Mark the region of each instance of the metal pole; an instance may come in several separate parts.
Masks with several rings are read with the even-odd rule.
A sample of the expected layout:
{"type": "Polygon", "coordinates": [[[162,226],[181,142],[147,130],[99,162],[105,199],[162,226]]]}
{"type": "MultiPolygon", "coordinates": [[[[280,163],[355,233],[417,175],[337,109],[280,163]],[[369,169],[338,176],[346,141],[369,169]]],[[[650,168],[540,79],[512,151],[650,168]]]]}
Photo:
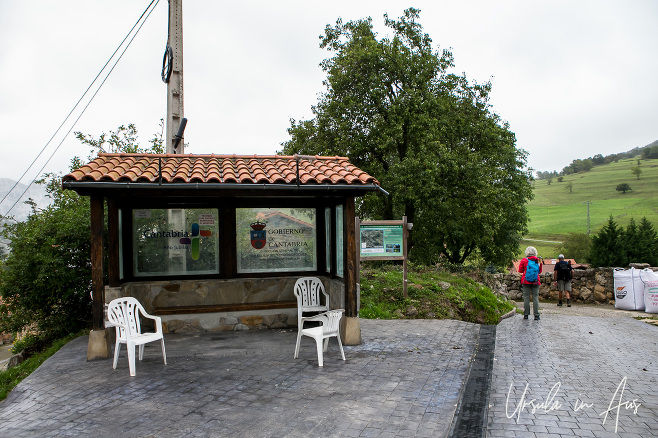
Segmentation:
{"type": "Polygon", "coordinates": [[[590,204],[593,202],[589,201],[585,201],[587,202],[582,203],[587,205],[587,235],[589,236],[591,232],[590,225],[590,204]]]}

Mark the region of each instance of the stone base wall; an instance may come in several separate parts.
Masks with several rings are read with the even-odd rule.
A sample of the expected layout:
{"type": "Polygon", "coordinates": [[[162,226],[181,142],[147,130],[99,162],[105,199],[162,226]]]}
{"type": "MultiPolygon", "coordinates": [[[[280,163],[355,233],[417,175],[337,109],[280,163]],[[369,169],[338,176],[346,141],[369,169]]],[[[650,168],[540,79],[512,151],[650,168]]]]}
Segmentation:
{"type": "MultiPolygon", "coordinates": [[[[601,303],[614,304],[614,285],[613,268],[591,268],[573,270],[572,289],[570,294],[572,301],[587,303],[601,303]]],[[[520,274],[495,274],[492,289],[496,292],[512,300],[523,300],[520,282],[520,274]]],[[[540,299],[551,300],[557,300],[559,295],[552,273],[540,273],[541,283],[539,290],[540,299]]],[[[650,267],[647,265],[638,265],[634,268],[641,269],[650,267]]],[[[650,268],[657,272],[658,268],[650,268]]]]}
{"type": "MultiPolygon", "coordinates": [[[[123,283],[120,287],[105,287],[105,302],[109,303],[112,299],[129,296],[137,298],[149,314],[157,314],[157,309],[164,308],[214,306],[244,304],[287,302],[297,301],[293,291],[295,282],[299,277],[289,277],[232,279],[151,281],[123,283]]],[[[184,313],[161,315],[165,332],[178,333],[189,333],[209,331],[240,330],[297,327],[297,309],[295,304],[292,308],[256,310],[248,310],[237,312],[184,313]]],[[[330,298],[330,309],[345,308],[344,285],[342,280],[320,277],[330,298]]]]}

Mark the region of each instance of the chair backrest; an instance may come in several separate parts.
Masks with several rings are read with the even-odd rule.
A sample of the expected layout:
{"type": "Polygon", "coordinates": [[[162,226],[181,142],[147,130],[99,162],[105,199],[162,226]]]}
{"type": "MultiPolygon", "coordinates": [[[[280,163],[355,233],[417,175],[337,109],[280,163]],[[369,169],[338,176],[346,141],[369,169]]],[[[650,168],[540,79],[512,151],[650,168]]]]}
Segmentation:
{"type": "Polygon", "coordinates": [[[145,312],[138,300],[132,297],[123,297],[111,301],[108,306],[108,319],[110,323],[117,325],[118,333],[121,339],[126,339],[126,328],[128,331],[127,335],[136,335],[141,333],[141,329],[140,325],[139,316],[140,311],[145,312]]]}
{"type": "Polygon", "coordinates": [[[298,308],[302,311],[304,308],[323,307],[328,310],[329,306],[328,300],[330,300],[321,280],[315,277],[302,277],[297,280],[294,287],[294,293],[297,298],[298,308]],[[321,303],[324,298],[324,304],[321,303]]]}
{"type": "Polygon", "coordinates": [[[323,314],[326,316],[326,323],[322,324],[323,330],[323,335],[337,334],[339,330],[339,323],[345,309],[337,309],[335,310],[330,310],[323,314]]]}

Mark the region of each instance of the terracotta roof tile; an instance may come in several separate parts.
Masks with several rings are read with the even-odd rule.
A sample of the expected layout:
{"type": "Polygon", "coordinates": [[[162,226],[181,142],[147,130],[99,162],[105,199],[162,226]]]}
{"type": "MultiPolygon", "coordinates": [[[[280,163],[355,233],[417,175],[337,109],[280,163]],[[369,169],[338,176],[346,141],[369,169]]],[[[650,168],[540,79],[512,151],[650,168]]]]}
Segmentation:
{"type": "Polygon", "coordinates": [[[163,182],[266,184],[297,184],[297,174],[301,184],[340,184],[355,185],[372,184],[379,185],[377,180],[353,165],[344,157],[271,156],[207,155],[145,154],[111,154],[101,153],[96,159],[65,176],[62,181],[159,182],[160,174],[163,182]]]}

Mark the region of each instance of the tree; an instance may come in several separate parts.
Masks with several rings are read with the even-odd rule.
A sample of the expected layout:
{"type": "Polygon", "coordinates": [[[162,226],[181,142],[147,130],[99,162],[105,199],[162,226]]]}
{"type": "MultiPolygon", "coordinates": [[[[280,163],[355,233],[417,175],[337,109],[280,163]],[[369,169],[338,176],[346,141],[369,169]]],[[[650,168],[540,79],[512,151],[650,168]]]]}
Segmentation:
{"type": "Polygon", "coordinates": [[[640,239],[638,228],[633,217],[632,217],[622,235],[621,244],[626,263],[639,263],[643,262],[637,255],[637,250],[640,243],[639,239],[640,239]]]}
{"type": "Polygon", "coordinates": [[[78,131],[74,133],[78,140],[91,148],[91,152],[90,161],[98,153],[151,153],[160,154],[165,153],[162,132],[164,128],[164,120],[160,119],[161,132],[155,134],[149,142],[151,146],[145,149],[140,147],[138,140],[138,132],[136,126],[133,124],[119,126],[115,131],[110,130],[109,135],[103,132],[96,140],[92,135],[86,135],[78,131]]]}
{"type": "Polygon", "coordinates": [[[594,165],[600,165],[605,164],[605,158],[600,153],[595,155],[591,158],[591,159],[594,165]]]}
{"type": "Polygon", "coordinates": [[[51,205],[30,215],[25,222],[6,224],[1,234],[10,241],[10,251],[0,270],[0,293],[4,303],[0,311],[0,329],[7,332],[19,332],[35,324],[37,332],[47,332],[54,338],[76,331],[86,326],[90,315],[90,304],[89,291],[91,278],[90,265],[89,200],[61,188],[60,177],[48,174],[47,191],[53,201],[51,205]]]}
{"type": "Polygon", "coordinates": [[[636,248],[636,259],[642,262],[648,263],[652,266],[658,266],[658,234],[652,225],[650,221],[643,217],[638,227],[638,242],[636,248]]]}
{"type": "MultiPolygon", "coordinates": [[[[0,332],[20,332],[26,329],[35,330],[43,336],[45,341],[62,336],[88,326],[91,314],[90,209],[88,197],[82,197],[70,190],[63,190],[60,176],[48,173],[39,183],[46,185],[46,190],[53,201],[51,205],[41,210],[35,208],[25,222],[6,223],[2,230],[2,237],[8,239],[10,250],[0,265],[0,295],[3,303],[0,307],[0,332]]],[[[142,152],[137,143],[137,131],[133,124],[127,127],[121,126],[108,137],[103,134],[97,139],[77,133],[78,139],[95,149],[102,149],[109,143],[111,152],[142,152]]],[[[80,167],[82,163],[77,157],[71,161],[71,169],[80,167]]],[[[158,135],[150,143],[156,147],[158,135]]],[[[146,151],[158,150],[151,148],[146,151]]]]}
{"type": "Polygon", "coordinates": [[[422,262],[436,262],[441,255],[452,263],[462,263],[469,257],[477,255],[490,262],[503,265],[513,258],[527,223],[526,203],[532,196],[530,171],[523,171],[527,153],[515,147],[516,138],[507,125],[492,111],[488,102],[491,84],[470,84],[466,77],[449,74],[447,69],[454,66],[452,54],[446,49],[440,54],[432,49],[431,39],[417,22],[419,11],[410,7],[398,21],[385,16],[385,25],[393,31],[392,38],[377,39],[370,18],[344,23],[339,19],[334,26],[327,26],[320,46],[333,54],[321,64],[328,77],[324,82],[327,89],[313,109],[314,119],[299,121],[291,120],[290,140],[284,143],[284,153],[347,155],[354,164],[377,178],[391,196],[367,195],[359,206],[359,215],[367,218],[394,219],[405,215],[414,225],[411,256],[422,262]]]}
{"type": "Polygon", "coordinates": [[[653,146],[643,149],[642,153],[642,157],[645,159],[658,159],[658,144],[653,145],[653,146]]]}
{"type": "Polygon", "coordinates": [[[572,193],[573,191],[573,182],[569,182],[564,186],[564,190],[569,193],[572,193]]]}
{"type": "Polygon", "coordinates": [[[592,238],[592,244],[589,256],[587,258],[593,267],[621,267],[627,264],[621,245],[623,230],[617,225],[612,216],[610,216],[608,223],[603,227],[599,233],[592,238]]]}
{"type": "Polygon", "coordinates": [[[616,191],[621,191],[624,195],[627,191],[632,190],[632,189],[628,183],[621,183],[616,186],[616,191]]]}
{"type": "Polygon", "coordinates": [[[642,173],[642,170],[640,166],[639,165],[631,168],[631,173],[636,176],[637,180],[639,180],[642,173]]]}
{"type": "Polygon", "coordinates": [[[560,253],[564,254],[566,258],[574,259],[578,262],[582,262],[588,258],[591,246],[591,239],[587,234],[583,233],[569,232],[566,238],[564,238],[559,250],[560,253]]]}

